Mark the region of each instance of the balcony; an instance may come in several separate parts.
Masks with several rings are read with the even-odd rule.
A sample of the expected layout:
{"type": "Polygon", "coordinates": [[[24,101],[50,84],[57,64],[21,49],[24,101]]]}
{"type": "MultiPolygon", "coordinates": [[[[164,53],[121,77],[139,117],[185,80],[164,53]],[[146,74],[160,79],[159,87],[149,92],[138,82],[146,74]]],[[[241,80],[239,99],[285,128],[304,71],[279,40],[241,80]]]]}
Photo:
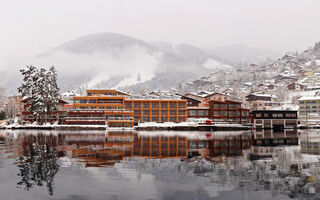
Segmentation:
{"type": "Polygon", "coordinates": [[[109,116],[108,121],[132,121],[135,119],[132,117],[110,117],[109,116]]]}
{"type": "Polygon", "coordinates": [[[66,117],[66,119],[64,120],[69,121],[105,121],[105,118],[103,117],[66,117]]]}

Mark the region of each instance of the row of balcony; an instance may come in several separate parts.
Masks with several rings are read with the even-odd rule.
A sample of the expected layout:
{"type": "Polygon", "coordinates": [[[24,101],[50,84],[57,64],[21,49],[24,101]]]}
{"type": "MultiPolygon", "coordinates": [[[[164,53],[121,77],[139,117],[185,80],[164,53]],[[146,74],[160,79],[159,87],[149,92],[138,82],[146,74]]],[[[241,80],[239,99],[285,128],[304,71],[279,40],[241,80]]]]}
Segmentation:
{"type": "MultiPolygon", "coordinates": [[[[66,117],[66,121],[105,121],[107,120],[103,117],[66,117]]],[[[133,121],[133,117],[109,117],[108,120],[111,121],[133,121]]]]}

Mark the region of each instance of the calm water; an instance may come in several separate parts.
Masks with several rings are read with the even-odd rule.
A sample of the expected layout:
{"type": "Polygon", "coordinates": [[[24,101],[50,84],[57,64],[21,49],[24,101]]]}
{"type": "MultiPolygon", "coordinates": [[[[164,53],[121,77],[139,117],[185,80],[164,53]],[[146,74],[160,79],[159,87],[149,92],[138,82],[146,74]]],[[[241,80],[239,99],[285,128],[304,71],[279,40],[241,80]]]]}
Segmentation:
{"type": "Polygon", "coordinates": [[[318,181],[320,163],[317,155],[320,153],[320,135],[317,131],[300,133],[296,131],[276,132],[270,131],[258,132],[131,132],[93,131],[89,132],[53,131],[12,131],[0,130],[0,199],[6,200],[25,199],[93,200],[100,199],[124,200],[165,199],[183,200],[194,199],[302,199],[319,199],[320,185],[318,181]]]}

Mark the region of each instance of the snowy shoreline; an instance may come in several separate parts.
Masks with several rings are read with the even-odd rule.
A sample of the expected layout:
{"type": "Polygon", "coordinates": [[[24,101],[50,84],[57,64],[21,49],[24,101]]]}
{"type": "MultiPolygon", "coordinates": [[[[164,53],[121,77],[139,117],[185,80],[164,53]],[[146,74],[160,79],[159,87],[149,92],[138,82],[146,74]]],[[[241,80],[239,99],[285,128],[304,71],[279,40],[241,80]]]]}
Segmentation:
{"type": "Polygon", "coordinates": [[[240,124],[200,124],[192,122],[185,122],[177,123],[169,122],[161,123],[149,122],[141,123],[137,126],[131,127],[108,127],[104,125],[64,125],[54,124],[36,125],[32,124],[24,125],[20,125],[16,124],[0,126],[0,128],[5,129],[25,129],[46,130],[164,130],[187,131],[215,131],[220,130],[218,131],[243,130],[249,130],[253,128],[250,126],[244,126],[240,124]]]}

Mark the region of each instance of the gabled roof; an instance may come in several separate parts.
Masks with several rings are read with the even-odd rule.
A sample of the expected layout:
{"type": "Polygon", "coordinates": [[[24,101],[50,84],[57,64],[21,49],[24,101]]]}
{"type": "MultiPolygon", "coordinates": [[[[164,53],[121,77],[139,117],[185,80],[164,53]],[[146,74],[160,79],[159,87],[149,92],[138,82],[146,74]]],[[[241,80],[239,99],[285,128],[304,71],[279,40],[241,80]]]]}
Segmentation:
{"type": "Polygon", "coordinates": [[[197,99],[190,97],[180,94],[176,93],[176,95],[186,98],[196,101],[200,103],[201,103],[201,101],[197,99]]]}
{"type": "Polygon", "coordinates": [[[224,93],[214,92],[213,93],[206,95],[205,98],[212,96],[216,94],[227,96],[231,97],[230,96],[230,95],[224,93]]]}

